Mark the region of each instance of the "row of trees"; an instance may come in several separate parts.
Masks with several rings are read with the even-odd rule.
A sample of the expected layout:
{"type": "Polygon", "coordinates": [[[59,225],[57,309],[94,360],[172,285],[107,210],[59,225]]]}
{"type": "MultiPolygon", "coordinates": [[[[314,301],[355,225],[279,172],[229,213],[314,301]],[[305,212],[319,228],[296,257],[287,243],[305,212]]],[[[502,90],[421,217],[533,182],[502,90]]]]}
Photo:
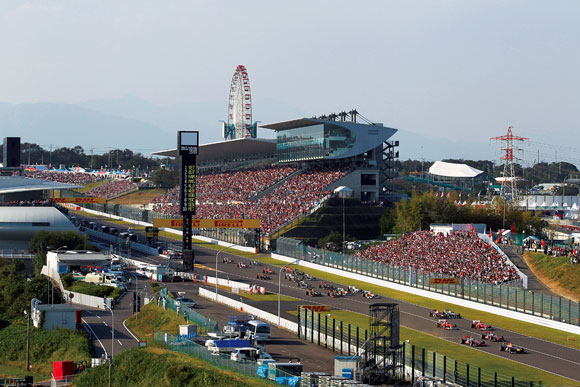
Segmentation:
{"type": "MultiPolygon", "coordinates": [[[[94,154],[90,150],[88,154],[81,146],[56,148],[48,150],[37,144],[31,143],[23,143],[21,146],[21,164],[36,164],[57,166],[61,164],[68,167],[72,165],[79,165],[84,168],[99,169],[103,167],[111,168],[130,169],[139,169],[139,171],[151,171],[159,168],[161,161],[158,159],[149,158],[140,153],[135,153],[129,149],[114,149],[102,154],[94,154]]],[[[3,144],[0,144],[0,155],[2,152],[3,144]]]]}
{"type": "Polygon", "coordinates": [[[508,228],[512,225],[516,225],[517,232],[525,231],[537,235],[541,234],[544,223],[541,218],[541,212],[522,211],[505,203],[501,198],[497,197],[494,201],[492,206],[482,207],[467,205],[458,207],[455,203],[459,199],[457,191],[453,193],[448,197],[441,198],[430,193],[414,194],[410,199],[397,202],[395,208],[386,210],[380,221],[382,235],[392,233],[401,233],[409,231],[427,230],[431,223],[482,223],[494,230],[508,228]]]}
{"type": "MultiPolygon", "coordinates": [[[[523,177],[532,185],[548,182],[562,182],[569,178],[578,177],[580,173],[575,165],[567,162],[555,162],[551,163],[542,162],[534,164],[532,167],[523,167],[519,164],[515,164],[515,172],[516,176],[523,177]]],[[[504,165],[495,165],[492,161],[486,160],[445,159],[444,162],[458,163],[462,163],[483,171],[489,175],[495,177],[502,176],[504,165]]],[[[401,176],[405,176],[413,172],[427,172],[433,163],[429,161],[415,160],[408,160],[404,161],[396,161],[395,165],[401,176]]]]}

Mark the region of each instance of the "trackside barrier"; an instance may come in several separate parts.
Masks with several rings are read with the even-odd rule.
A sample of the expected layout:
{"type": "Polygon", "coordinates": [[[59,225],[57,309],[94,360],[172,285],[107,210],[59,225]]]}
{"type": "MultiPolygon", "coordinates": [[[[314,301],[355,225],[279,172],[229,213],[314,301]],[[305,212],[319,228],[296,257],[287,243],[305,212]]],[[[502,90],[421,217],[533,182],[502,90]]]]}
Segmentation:
{"type": "Polygon", "coordinates": [[[278,253],[272,253],[272,258],[337,275],[437,300],[528,322],[580,335],[580,304],[560,297],[554,297],[513,287],[489,284],[466,280],[461,285],[431,285],[429,279],[435,277],[407,268],[398,268],[375,261],[361,260],[345,255],[308,247],[293,239],[281,237],[277,241],[278,253]]]}
{"type": "MultiPolygon", "coordinates": [[[[235,289],[247,292],[252,292],[258,294],[265,294],[266,290],[264,287],[254,286],[248,284],[221,278],[217,277],[218,286],[229,287],[227,288],[235,289]]],[[[215,286],[216,281],[216,277],[212,277],[210,276],[204,275],[202,279],[205,284],[214,284],[215,286]]],[[[194,279],[194,275],[190,273],[187,273],[192,280],[194,279]]]]}
{"type": "MultiPolygon", "coordinates": [[[[541,382],[534,382],[522,380],[477,367],[472,367],[468,364],[411,344],[407,342],[401,342],[403,355],[401,360],[405,370],[405,380],[413,382],[421,377],[428,377],[437,378],[442,381],[462,386],[479,386],[486,387],[507,386],[525,387],[541,385],[541,382]]],[[[364,357],[365,353],[366,342],[370,337],[370,332],[366,329],[332,318],[325,314],[305,309],[301,307],[298,314],[298,336],[306,341],[325,347],[341,355],[358,355],[364,357]]]]}
{"type": "MultiPolygon", "coordinates": [[[[216,366],[222,369],[226,369],[252,377],[260,379],[259,369],[264,366],[259,366],[256,362],[248,361],[232,361],[229,354],[224,354],[214,355],[205,347],[190,340],[160,332],[154,333],[154,342],[164,345],[171,351],[178,352],[194,357],[199,358],[216,366]]],[[[295,382],[297,378],[278,370],[283,379],[293,379],[295,382]]],[[[298,384],[294,385],[301,385],[298,377],[298,384]]]]}
{"type": "MultiPolygon", "coordinates": [[[[261,310],[246,304],[218,294],[217,297],[217,302],[228,306],[236,310],[245,312],[254,316],[271,324],[278,326],[278,316],[261,310]]],[[[280,318],[280,327],[295,333],[298,331],[298,324],[286,319],[280,318]]],[[[199,296],[212,301],[216,301],[216,293],[201,287],[199,289],[199,296]]]]}
{"type": "MultiPolygon", "coordinates": [[[[127,222],[142,226],[153,226],[153,219],[161,219],[172,218],[175,216],[169,216],[149,210],[138,209],[129,206],[117,205],[84,203],[75,205],[65,204],[62,205],[71,209],[80,209],[86,212],[127,222]]],[[[236,250],[253,253],[257,253],[256,248],[248,245],[248,240],[254,240],[256,237],[254,230],[224,229],[217,229],[203,230],[193,237],[211,244],[215,244],[221,246],[230,246],[232,250],[236,250]],[[200,234],[206,234],[205,236],[200,234]]],[[[161,230],[180,236],[182,235],[182,231],[168,228],[161,228],[161,230]]]]}
{"type": "Polygon", "coordinates": [[[95,307],[101,309],[105,309],[105,302],[108,308],[112,308],[114,304],[114,298],[106,298],[89,295],[77,292],[72,292],[65,289],[60,277],[54,268],[49,268],[48,266],[44,265],[41,270],[41,274],[46,276],[56,283],[61,292],[64,296],[66,301],[70,302],[73,304],[95,307]],[[70,294],[74,294],[72,298],[70,294]]]}

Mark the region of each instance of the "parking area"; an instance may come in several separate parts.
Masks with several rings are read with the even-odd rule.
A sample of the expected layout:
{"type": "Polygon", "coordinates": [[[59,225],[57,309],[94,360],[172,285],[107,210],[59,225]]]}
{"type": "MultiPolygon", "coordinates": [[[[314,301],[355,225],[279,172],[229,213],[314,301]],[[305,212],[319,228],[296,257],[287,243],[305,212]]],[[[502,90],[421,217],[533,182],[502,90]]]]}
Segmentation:
{"type": "MultiPolygon", "coordinates": [[[[291,359],[299,359],[304,365],[304,370],[310,372],[334,372],[334,357],[338,355],[320,346],[309,343],[298,338],[295,334],[271,325],[271,338],[266,346],[265,351],[271,355],[276,361],[283,361],[291,359]]],[[[223,305],[208,300],[197,295],[197,286],[194,290],[190,285],[186,294],[198,303],[198,307],[197,311],[217,321],[221,329],[229,321],[229,316],[246,314],[223,305]]],[[[168,284],[169,290],[175,292],[184,290],[178,284],[168,284]]]]}

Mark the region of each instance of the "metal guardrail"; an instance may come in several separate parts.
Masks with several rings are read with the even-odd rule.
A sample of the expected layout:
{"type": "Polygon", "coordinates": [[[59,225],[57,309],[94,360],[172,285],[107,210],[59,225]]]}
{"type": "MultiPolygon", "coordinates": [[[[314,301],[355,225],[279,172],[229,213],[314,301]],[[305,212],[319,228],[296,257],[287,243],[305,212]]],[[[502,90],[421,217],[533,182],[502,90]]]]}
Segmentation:
{"type": "MultiPolygon", "coordinates": [[[[403,361],[404,365],[411,368],[412,374],[424,376],[430,376],[463,386],[504,387],[514,386],[519,387],[539,386],[541,383],[523,380],[478,367],[471,366],[467,363],[462,362],[423,348],[404,342],[400,342],[403,347],[403,361]]],[[[299,329],[298,334],[302,339],[327,348],[342,355],[363,355],[369,337],[369,331],[360,327],[352,325],[317,312],[300,308],[298,318],[299,329]]]]}
{"type": "MultiPolygon", "coordinates": [[[[217,332],[218,328],[217,322],[197,312],[191,308],[181,305],[179,313],[183,315],[188,321],[198,326],[198,333],[205,334],[209,332],[217,332]]],[[[168,292],[167,288],[162,288],[159,293],[160,298],[159,301],[165,300],[165,306],[169,309],[177,312],[177,306],[176,301],[172,298],[168,296],[168,292]]]]}
{"type": "Polygon", "coordinates": [[[445,284],[441,285],[434,285],[430,283],[430,278],[442,277],[432,273],[419,272],[409,267],[398,267],[375,261],[367,260],[359,260],[348,255],[309,247],[300,241],[283,237],[277,239],[277,253],[289,257],[315,263],[321,265],[359,274],[454,297],[536,316],[577,326],[580,326],[580,303],[560,297],[542,294],[508,285],[499,285],[464,279],[460,285],[445,284]]]}

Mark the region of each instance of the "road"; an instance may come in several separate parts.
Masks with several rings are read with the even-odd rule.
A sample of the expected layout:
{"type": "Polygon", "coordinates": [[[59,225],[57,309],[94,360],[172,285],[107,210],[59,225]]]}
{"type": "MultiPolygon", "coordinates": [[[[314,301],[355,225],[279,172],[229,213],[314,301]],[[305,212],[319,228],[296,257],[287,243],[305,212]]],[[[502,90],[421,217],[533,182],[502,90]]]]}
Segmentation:
{"type": "MultiPolygon", "coordinates": [[[[507,354],[498,350],[499,344],[493,344],[487,347],[481,347],[474,349],[519,362],[550,372],[580,381],[580,351],[564,346],[503,329],[498,328],[493,332],[518,345],[525,347],[528,353],[517,355],[507,354]]],[[[453,320],[458,326],[459,330],[443,330],[436,328],[436,320],[428,317],[429,309],[398,300],[385,297],[381,297],[378,302],[394,302],[399,304],[401,315],[401,325],[450,341],[458,343],[460,338],[465,335],[479,336],[480,332],[470,327],[471,321],[467,319],[453,320]]],[[[340,298],[323,297],[317,298],[307,297],[303,289],[298,289],[294,283],[282,280],[282,294],[303,300],[298,302],[282,302],[283,317],[296,321],[296,317],[286,312],[296,310],[297,305],[306,303],[331,305],[333,308],[347,310],[367,315],[371,303],[377,302],[377,300],[368,300],[359,295],[340,298]]],[[[223,257],[229,256],[236,262],[243,261],[248,263],[252,260],[237,256],[233,250],[224,250],[219,256],[218,268],[220,276],[226,276],[233,280],[257,284],[265,287],[269,292],[278,293],[278,286],[277,275],[273,276],[271,281],[256,280],[256,275],[264,267],[253,267],[245,269],[240,269],[234,264],[225,264],[221,262],[223,257]]],[[[194,245],[196,257],[196,273],[215,276],[216,251],[199,246],[194,245]]],[[[252,305],[272,313],[277,313],[277,302],[263,302],[245,301],[252,305]]],[[[163,264],[167,263],[167,259],[157,256],[144,258],[152,263],[163,264]]],[[[349,279],[345,278],[341,284],[333,284],[337,286],[347,287],[349,279]]],[[[264,265],[273,269],[278,274],[278,268],[274,266],[264,265]]],[[[185,283],[186,291],[188,286],[193,290],[194,285],[185,283]]],[[[311,281],[313,286],[317,287],[317,281],[311,281]]],[[[119,228],[119,224],[114,225],[119,228]]]]}
{"type": "MultiPolygon", "coordinates": [[[[83,321],[85,329],[89,331],[97,357],[109,356],[121,353],[123,350],[134,347],[139,345],[139,340],[124,326],[123,322],[133,314],[132,296],[132,292],[136,290],[136,282],[133,280],[133,284],[129,285],[129,290],[113,308],[114,324],[110,309],[83,308],[83,321]],[[114,340],[112,334],[113,324],[114,326],[114,340]]],[[[138,285],[140,291],[144,294],[148,287],[148,282],[140,281],[138,285]]]]}

